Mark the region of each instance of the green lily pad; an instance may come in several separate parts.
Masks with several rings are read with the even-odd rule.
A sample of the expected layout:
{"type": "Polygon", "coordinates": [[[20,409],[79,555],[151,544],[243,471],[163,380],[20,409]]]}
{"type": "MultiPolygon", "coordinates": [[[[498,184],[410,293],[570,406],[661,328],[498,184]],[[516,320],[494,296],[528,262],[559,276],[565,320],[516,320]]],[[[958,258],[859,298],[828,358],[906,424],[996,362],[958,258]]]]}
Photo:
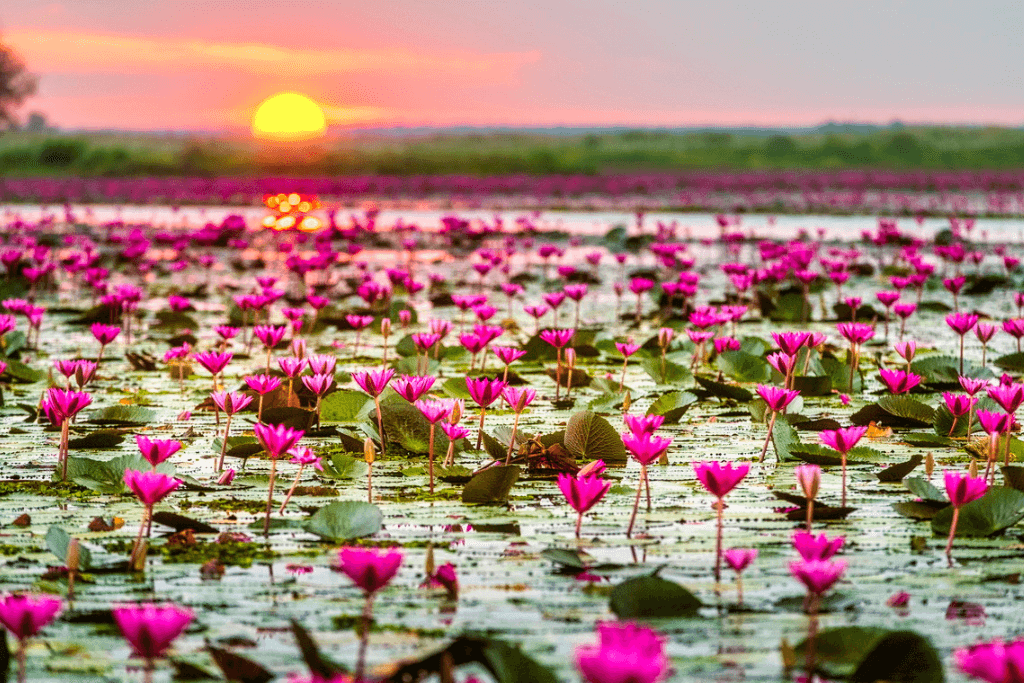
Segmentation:
{"type": "Polygon", "coordinates": [[[339,390],[324,397],[321,402],[321,421],[325,423],[340,422],[353,423],[362,421],[368,418],[374,410],[373,400],[363,392],[351,390],[339,390]]]}
{"type": "Polygon", "coordinates": [[[693,616],[702,605],[699,599],[687,589],[680,585],[657,575],[659,570],[650,574],[625,580],[616,586],[612,592],[609,606],[619,619],[646,619],[651,618],[693,616]]]}
{"type": "MultiPolygon", "coordinates": [[[[894,631],[877,627],[850,626],[824,630],[818,633],[815,642],[815,656],[816,668],[821,675],[830,678],[839,678],[858,683],[871,683],[884,680],[893,683],[944,683],[945,679],[941,660],[928,639],[912,631],[894,631]]],[[[803,641],[795,647],[796,660],[801,663],[806,658],[807,642],[803,641]]]]}
{"type": "Polygon", "coordinates": [[[658,385],[669,385],[676,386],[692,382],[693,375],[686,366],[666,360],[663,373],[660,356],[644,357],[640,362],[640,366],[658,385]]]}
{"type": "Polygon", "coordinates": [[[895,464],[875,474],[880,482],[898,482],[903,480],[906,476],[923,462],[923,457],[919,455],[915,454],[907,461],[895,464]]]}
{"type": "Polygon", "coordinates": [[[727,351],[718,355],[716,359],[716,366],[726,375],[739,382],[748,383],[768,382],[771,378],[771,367],[764,358],[740,351],[727,351]]]}
{"type": "Polygon", "coordinates": [[[694,376],[695,381],[702,386],[709,395],[724,399],[729,399],[743,403],[752,400],[753,394],[748,390],[740,386],[727,384],[716,381],[706,377],[694,376]]]}
{"type": "MultiPolygon", "coordinates": [[[[983,497],[965,505],[961,509],[956,531],[958,536],[967,537],[985,537],[994,535],[1024,520],[1024,492],[1005,487],[991,487],[983,497]]],[[[932,520],[932,531],[938,535],[948,535],[954,510],[950,506],[940,511],[932,520]]]]}
{"type": "Polygon", "coordinates": [[[68,448],[73,450],[88,449],[109,449],[117,446],[124,441],[124,434],[114,430],[102,429],[91,432],[83,437],[74,439],[70,439],[68,443],[68,448]]]}
{"type": "Polygon", "coordinates": [[[109,424],[123,426],[140,426],[153,421],[157,414],[151,409],[136,405],[116,404],[104,409],[90,418],[90,422],[98,424],[109,424]]]}
{"type": "Polygon", "coordinates": [[[908,477],[903,482],[908,490],[922,500],[932,502],[948,505],[949,501],[945,494],[928,481],[919,477],[908,477]]]}
{"type": "MultiPolygon", "coordinates": [[[[67,562],[67,555],[72,538],[63,528],[56,526],[50,526],[47,531],[45,538],[47,548],[66,566],[67,562]]],[[[87,547],[79,543],[79,569],[84,570],[91,567],[91,553],[87,547]]]]}
{"type": "Polygon", "coordinates": [[[355,457],[347,453],[339,452],[333,452],[328,456],[321,459],[322,470],[318,474],[333,479],[361,479],[366,477],[369,466],[362,457],[355,457]]]}
{"type": "Polygon", "coordinates": [[[694,394],[684,391],[673,391],[662,395],[651,404],[645,414],[650,415],[662,415],[666,424],[675,424],[680,420],[690,406],[698,402],[697,398],[694,394]]]}
{"type": "MultiPolygon", "coordinates": [[[[395,443],[410,453],[425,454],[429,453],[430,437],[430,424],[418,408],[401,399],[381,403],[383,426],[388,443],[395,443]]],[[[447,451],[449,440],[440,426],[436,426],[434,432],[434,448],[435,456],[442,455],[447,451]]]]}
{"type": "Polygon", "coordinates": [[[601,459],[609,463],[627,461],[627,456],[620,433],[604,418],[589,411],[581,411],[572,415],[567,423],[564,442],[566,449],[577,459],[601,459]]]}
{"type": "Polygon", "coordinates": [[[7,366],[2,375],[12,381],[18,383],[26,384],[38,382],[46,376],[43,371],[33,368],[20,361],[10,360],[6,360],[7,366]]]}
{"type": "Polygon", "coordinates": [[[302,525],[303,529],[326,540],[337,542],[373,535],[382,529],[383,515],[377,506],[366,502],[348,501],[334,501],[320,508],[302,525]]]}
{"type": "Polygon", "coordinates": [[[462,502],[474,504],[499,504],[507,502],[510,491],[520,476],[521,468],[515,465],[496,465],[485,469],[476,474],[464,487],[462,495],[462,502]]]}

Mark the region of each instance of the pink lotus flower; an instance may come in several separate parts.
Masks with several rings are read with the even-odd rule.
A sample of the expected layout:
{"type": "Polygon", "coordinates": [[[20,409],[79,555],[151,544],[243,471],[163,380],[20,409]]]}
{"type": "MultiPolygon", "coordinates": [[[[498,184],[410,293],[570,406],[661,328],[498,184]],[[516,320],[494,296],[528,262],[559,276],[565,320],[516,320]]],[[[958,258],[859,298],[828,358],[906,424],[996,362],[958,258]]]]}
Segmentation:
{"type": "Polygon", "coordinates": [[[642,416],[638,416],[627,413],[622,416],[625,423],[630,432],[635,436],[639,436],[644,434],[651,435],[662,426],[664,419],[663,415],[647,414],[642,416]]]}
{"type": "Polygon", "coordinates": [[[493,346],[492,349],[495,355],[501,362],[507,366],[526,355],[526,351],[522,349],[518,349],[513,347],[501,346],[493,346]]]}
{"type": "Polygon", "coordinates": [[[775,343],[786,356],[795,356],[802,347],[806,345],[809,339],[809,332],[773,332],[771,335],[775,343]]]}
{"type": "Polygon", "coordinates": [[[339,552],[339,562],[338,569],[352,580],[355,585],[361,589],[368,595],[373,595],[391,582],[401,566],[403,555],[399,550],[379,550],[366,548],[342,547],[339,552]]]}
{"type": "Polygon", "coordinates": [[[432,388],[436,380],[435,376],[400,376],[393,381],[391,386],[399,395],[410,403],[415,403],[432,388]]]}
{"type": "Polygon", "coordinates": [[[799,395],[799,391],[795,390],[789,390],[769,385],[758,385],[755,391],[768,405],[768,409],[773,412],[783,412],[794,399],[799,395]]]}
{"type": "Polygon", "coordinates": [[[280,387],[281,383],[280,378],[270,375],[261,374],[259,375],[253,375],[244,377],[245,384],[254,392],[261,396],[271,392],[280,387]]]}
{"type": "Polygon", "coordinates": [[[135,439],[139,450],[144,459],[154,467],[165,461],[171,456],[179,451],[182,447],[182,442],[175,440],[169,440],[151,439],[143,435],[136,435],[135,439]]]}
{"type": "Polygon", "coordinates": [[[896,370],[884,368],[879,368],[879,374],[883,382],[892,394],[898,394],[908,393],[912,389],[920,384],[923,378],[919,375],[902,370],[896,370]]]}
{"type": "Polygon", "coordinates": [[[847,566],[845,561],[802,560],[791,562],[789,566],[792,575],[804,585],[811,596],[820,596],[829,590],[843,575],[847,566]]]}
{"type": "Polygon", "coordinates": [[[215,376],[223,371],[233,358],[233,354],[229,352],[225,352],[208,351],[194,354],[193,359],[208,371],[215,376]]]}
{"type": "Polygon", "coordinates": [[[425,417],[429,423],[433,424],[437,423],[446,418],[451,414],[452,406],[450,402],[441,400],[416,400],[415,405],[425,417]]]}
{"type": "Polygon", "coordinates": [[[648,433],[622,435],[623,443],[637,461],[646,466],[651,464],[660,458],[667,450],[671,443],[671,438],[658,437],[648,433]]]}
{"type": "Polygon", "coordinates": [[[1008,413],[1014,413],[1024,402],[1024,384],[1013,383],[1006,385],[990,386],[986,387],[987,394],[1008,413]]]}
{"type": "Polygon", "coordinates": [[[954,508],[958,508],[984,496],[988,489],[988,484],[983,477],[972,477],[968,475],[947,470],[944,474],[944,481],[947,494],[954,508]]]}
{"type": "Polygon", "coordinates": [[[243,410],[252,403],[253,397],[238,391],[231,392],[223,391],[218,391],[211,394],[211,399],[218,408],[229,416],[243,410]]]}
{"type": "Polygon", "coordinates": [[[52,409],[64,420],[69,420],[92,403],[92,399],[91,395],[85,392],[58,388],[53,387],[47,390],[47,399],[52,409]]]}
{"type": "Polygon", "coordinates": [[[584,476],[574,476],[561,472],[558,477],[558,486],[569,504],[577,513],[576,535],[579,539],[582,516],[596,505],[605,495],[612,485],[611,481],[605,480],[598,475],[584,476]]]}
{"type": "Polygon", "coordinates": [[[758,549],[748,549],[732,548],[724,551],[723,555],[726,562],[737,574],[742,573],[745,569],[751,565],[758,555],[758,549]]]}
{"type": "Polygon", "coordinates": [[[174,640],[187,628],[194,618],[193,611],[171,604],[158,605],[146,603],[117,606],[112,609],[113,616],[123,636],[133,649],[135,655],[150,661],[164,656],[174,640]]]}
{"type": "Polygon", "coordinates": [[[304,431],[290,428],[282,424],[276,425],[268,425],[257,423],[252,426],[256,437],[270,457],[275,460],[294,447],[304,435],[304,431]]]}
{"type": "Polygon", "coordinates": [[[819,438],[822,443],[839,452],[845,455],[849,453],[866,433],[868,428],[865,426],[852,426],[833,430],[824,430],[819,432],[819,438]]]}
{"type": "Polygon", "coordinates": [[[667,676],[670,666],[669,661],[664,652],[664,639],[653,629],[627,622],[602,622],[597,625],[598,645],[578,647],[576,651],[576,664],[586,683],[657,683],[667,676]]]}
{"type": "Polygon", "coordinates": [[[837,323],[837,329],[842,336],[853,345],[861,345],[874,337],[874,330],[869,324],[852,322],[850,323],[837,323]]]}
{"type": "Polygon", "coordinates": [[[379,397],[393,377],[396,372],[390,368],[380,368],[375,370],[365,371],[357,371],[352,373],[352,378],[360,388],[372,397],[379,397]]]}
{"type": "Polygon", "coordinates": [[[42,594],[38,595],[12,594],[0,599],[0,623],[17,639],[22,643],[28,638],[35,636],[44,627],[53,621],[62,609],[63,602],[58,598],[42,594]]]}
{"type": "Polygon", "coordinates": [[[964,673],[972,677],[980,679],[988,683],[1024,683],[1024,639],[1019,638],[1007,644],[998,639],[956,650],[953,655],[958,668],[964,673]]]}
{"type": "Polygon", "coordinates": [[[182,482],[168,475],[154,471],[141,471],[128,469],[124,474],[124,481],[145,507],[150,508],[161,501],[180,486],[182,482]]]}
{"type": "Polygon", "coordinates": [[[95,323],[91,325],[90,330],[96,340],[103,346],[110,345],[117,337],[122,329],[118,326],[102,324],[103,323],[95,323]]]}
{"type": "Polygon", "coordinates": [[[846,538],[840,535],[830,540],[824,533],[816,536],[808,532],[798,532],[793,535],[792,540],[794,547],[804,561],[821,561],[830,560],[843,546],[846,538]]]}
{"type": "Polygon", "coordinates": [[[750,467],[749,463],[740,463],[734,466],[733,463],[723,463],[716,462],[703,462],[695,464],[694,468],[697,478],[708,492],[720,499],[729,493],[748,473],[750,467]]]}

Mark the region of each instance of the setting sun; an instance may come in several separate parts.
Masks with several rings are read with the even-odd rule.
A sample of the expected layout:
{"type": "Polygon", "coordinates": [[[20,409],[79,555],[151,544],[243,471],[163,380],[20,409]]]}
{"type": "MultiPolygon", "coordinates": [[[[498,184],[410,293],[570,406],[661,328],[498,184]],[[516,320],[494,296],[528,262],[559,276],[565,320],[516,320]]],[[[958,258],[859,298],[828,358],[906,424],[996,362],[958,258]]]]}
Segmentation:
{"type": "Polygon", "coordinates": [[[297,93],[280,93],[263,101],[254,115],[252,125],[253,134],[258,137],[276,140],[298,140],[321,136],[326,128],[326,120],[323,112],[317,103],[305,96],[297,93]]]}

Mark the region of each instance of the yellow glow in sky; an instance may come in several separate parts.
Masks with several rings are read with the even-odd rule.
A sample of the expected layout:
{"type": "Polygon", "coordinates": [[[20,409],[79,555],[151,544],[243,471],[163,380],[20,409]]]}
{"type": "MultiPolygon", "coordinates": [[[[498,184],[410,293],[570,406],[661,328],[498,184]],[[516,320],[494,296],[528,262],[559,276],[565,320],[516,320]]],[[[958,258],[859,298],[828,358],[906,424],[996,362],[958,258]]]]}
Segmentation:
{"type": "Polygon", "coordinates": [[[253,118],[252,126],[253,134],[257,137],[278,140],[297,140],[318,137],[323,134],[326,128],[326,120],[323,112],[317,103],[305,96],[297,93],[280,93],[265,100],[258,108],[253,118]]]}

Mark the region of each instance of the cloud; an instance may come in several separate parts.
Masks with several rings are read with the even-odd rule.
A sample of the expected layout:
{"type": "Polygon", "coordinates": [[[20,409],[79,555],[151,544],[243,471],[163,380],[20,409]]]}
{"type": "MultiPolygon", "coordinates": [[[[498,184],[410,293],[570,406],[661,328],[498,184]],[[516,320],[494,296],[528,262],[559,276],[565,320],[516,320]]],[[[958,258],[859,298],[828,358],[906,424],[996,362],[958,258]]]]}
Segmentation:
{"type": "Polygon", "coordinates": [[[142,37],[94,33],[71,30],[15,29],[5,32],[5,40],[16,48],[36,73],[147,73],[202,68],[222,69],[226,68],[259,74],[271,72],[293,76],[356,73],[390,73],[425,76],[454,75],[485,80],[513,78],[522,66],[538,62],[542,55],[537,51],[480,54],[456,51],[424,52],[401,48],[299,49],[262,42],[225,42],[190,38],[142,37]]]}

